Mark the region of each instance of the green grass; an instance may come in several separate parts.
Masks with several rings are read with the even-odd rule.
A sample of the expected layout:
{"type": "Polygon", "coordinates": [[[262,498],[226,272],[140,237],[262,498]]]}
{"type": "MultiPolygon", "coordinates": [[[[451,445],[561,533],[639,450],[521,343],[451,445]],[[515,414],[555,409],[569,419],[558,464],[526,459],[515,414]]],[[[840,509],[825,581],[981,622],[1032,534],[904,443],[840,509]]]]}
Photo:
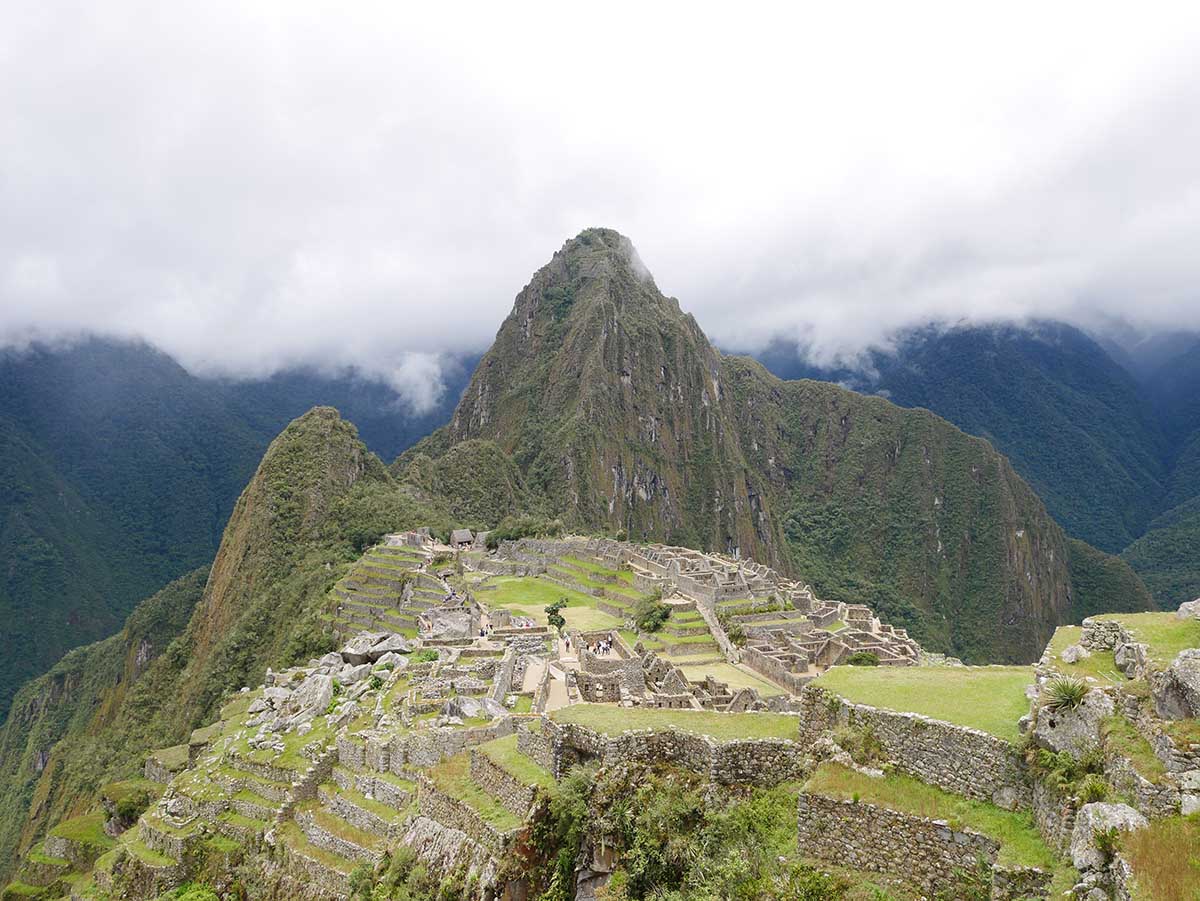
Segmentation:
{"type": "Polygon", "coordinates": [[[727,683],[733,692],[743,688],[755,688],[762,697],[786,693],[783,689],[763,679],[725,662],[689,665],[679,665],[688,681],[702,681],[708,674],[720,681],[727,683]]]}
{"type": "Polygon", "coordinates": [[[1175,612],[1148,612],[1139,613],[1106,615],[1098,618],[1120,622],[1138,641],[1149,644],[1148,658],[1161,669],[1170,664],[1181,650],[1200,647],[1200,621],[1194,618],[1182,620],[1176,617],[1175,612]]]}
{"type": "Polygon", "coordinates": [[[527,695],[516,695],[514,706],[510,709],[513,714],[527,714],[531,712],[532,708],[533,698],[527,695]]]}
{"type": "Polygon", "coordinates": [[[1017,721],[1028,712],[1029,703],[1024,694],[1025,688],[1034,681],[1031,667],[1015,666],[956,667],[861,667],[839,666],[826,671],[815,683],[852,702],[904,712],[913,712],[958,725],[975,728],[1012,742],[1019,740],[1017,721]]]}
{"type": "Polygon", "coordinates": [[[617,735],[625,731],[646,729],[671,730],[707,735],[719,740],[776,738],[795,739],[798,733],[798,721],[796,717],[782,714],[758,713],[725,713],[714,711],[641,708],[622,708],[604,704],[582,703],[555,710],[551,715],[556,722],[573,723],[610,735],[617,735]]]}
{"type": "Polygon", "coordinates": [[[1152,820],[1148,828],[1124,835],[1121,841],[1124,855],[1131,865],[1134,873],[1133,901],[1189,901],[1200,897],[1200,815],[1194,814],[1188,817],[1174,817],[1152,820]]]}
{"type": "Polygon", "coordinates": [[[329,868],[348,876],[356,866],[355,862],[324,850],[310,843],[300,828],[292,821],[287,821],[279,824],[275,828],[277,834],[285,845],[295,849],[304,855],[313,858],[329,868]]]}
{"type": "Polygon", "coordinates": [[[555,784],[552,774],[517,749],[518,736],[513,734],[478,745],[477,750],[485,755],[496,764],[526,785],[535,785],[548,789],[555,784]]]}
{"type": "Polygon", "coordinates": [[[137,839],[132,839],[124,844],[130,854],[155,867],[166,867],[175,865],[178,861],[166,855],[152,849],[141,841],[137,839]]]}
{"type": "Polygon", "coordinates": [[[115,840],[104,832],[105,815],[103,811],[97,811],[81,816],[62,821],[50,830],[51,834],[77,843],[99,847],[107,849],[115,845],[115,840]]]}
{"type": "Polygon", "coordinates": [[[805,785],[806,792],[843,800],[858,799],[867,803],[918,816],[948,821],[952,828],[973,830],[988,835],[1001,844],[999,859],[1004,863],[1053,871],[1063,866],[1038,833],[1028,811],[1008,811],[986,802],[967,799],[944,791],[903,774],[893,774],[880,778],[871,777],[827,761],[816,770],[805,785]]]}
{"type": "MultiPolygon", "coordinates": [[[[382,839],[351,824],[321,807],[319,801],[314,800],[304,802],[296,807],[297,811],[309,813],[317,826],[345,841],[363,848],[371,849],[380,847],[383,843],[382,839]]],[[[394,811],[389,812],[394,815],[394,811]]]]}
{"type": "Polygon", "coordinates": [[[28,885],[17,881],[13,881],[3,888],[2,897],[22,896],[33,897],[44,896],[46,889],[42,887],[28,885]]]}
{"type": "Polygon", "coordinates": [[[1103,729],[1105,745],[1114,749],[1129,759],[1135,769],[1142,777],[1155,784],[1163,782],[1167,774],[1166,768],[1154,752],[1148,740],[1138,732],[1126,718],[1118,714],[1106,718],[1103,724],[1103,729]]]}
{"type": "Polygon", "coordinates": [[[463,753],[446,759],[430,770],[428,776],[439,790],[469,805],[487,822],[499,831],[506,832],[520,825],[521,819],[502,806],[499,801],[471,779],[469,769],[469,754],[463,753]]]}
{"type": "Polygon", "coordinates": [[[157,750],[151,754],[157,761],[169,771],[174,772],[179,770],[187,765],[189,757],[189,751],[187,743],[157,750]]]}
{"type": "Polygon", "coordinates": [[[618,578],[627,585],[632,585],[634,577],[632,571],[625,569],[616,569],[597,563],[573,556],[566,556],[562,560],[576,567],[598,575],[618,578]]]}
{"type": "Polygon", "coordinates": [[[143,791],[156,798],[163,794],[164,785],[142,778],[131,779],[107,784],[101,790],[101,797],[113,803],[117,803],[138,793],[143,791]]]}
{"type": "Polygon", "coordinates": [[[504,608],[515,614],[528,616],[541,625],[548,625],[548,617],[543,608],[565,598],[568,604],[561,612],[569,628],[590,631],[614,629],[621,625],[622,621],[596,608],[596,598],[558,586],[546,580],[535,577],[520,577],[498,576],[487,581],[499,588],[479,592],[477,598],[490,609],[504,608]]]}
{"type": "Polygon", "coordinates": [[[1056,630],[1047,648],[1051,655],[1053,666],[1062,673],[1082,677],[1092,677],[1102,682],[1112,684],[1121,684],[1129,682],[1126,678],[1116,667],[1113,651],[1092,651],[1091,655],[1073,664],[1068,664],[1061,661],[1061,653],[1068,646],[1079,643],[1082,633],[1082,626],[1062,626],[1056,630]]]}

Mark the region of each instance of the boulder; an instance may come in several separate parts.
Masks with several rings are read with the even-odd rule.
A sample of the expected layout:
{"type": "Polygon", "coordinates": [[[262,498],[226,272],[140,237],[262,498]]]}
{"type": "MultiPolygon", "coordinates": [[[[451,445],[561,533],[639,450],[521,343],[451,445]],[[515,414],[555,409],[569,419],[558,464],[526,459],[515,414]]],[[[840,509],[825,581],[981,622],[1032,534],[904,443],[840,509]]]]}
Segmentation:
{"type": "Polygon", "coordinates": [[[1078,812],[1070,843],[1070,853],[1073,865],[1080,871],[1103,869],[1109,863],[1104,854],[1097,846],[1096,835],[1113,828],[1123,831],[1130,831],[1146,827],[1149,823],[1142,814],[1125,804],[1098,802],[1084,805],[1078,812]]]}
{"type": "Polygon", "coordinates": [[[1104,719],[1115,712],[1114,702],[1101,689],[1090,690],[1076,709],[1056,711],[1043,707],[1037,711],[1037,720],[1032,737],[1039,746],[1057,752],[1066,751],[1077,758],[1101,745],[1101,725],[1104,719]]]}
{"type": "Polygon", "coordinates": [[[468,696],[456,696],[446,701],[441,710],[441,715],[447,717],[457,717],[464,719],[478,717],[483,714],[483,706],[479,701],[468,696]]]}
{"type": "Polygon", "coordinates": [[[336,652],[331,652],[322,656],[317,662],[320,667],[328,669],[333,668],[340,668],[344,662],[340,653],[336,652]]]}
{"type": "Polygon", "coordinates": [[[1080,660],[1085,659],[1091,656],[1091,652],[1079,644],[1072,644],[1063,649],[1059,658],[1066,664],[1075,664],[1080,660]]]}
{"type": "Polygon", "coordinates": [[[362,632],[352,638],[341,651],[341,656],[344,662],[356,665],[370,662],[370,650],[384,639],[388,637],[389,633],[380,633],[362,632]]]}
{"type": "Polygon", "coordinates": [[[501,704],[489,698],[486,698],[481,701],[484,713],[494,719],[498,717],[509,715],[507,709],[501,704]]]}
{"type": "Polygon", "coordinates": [[[1176,613],[1177,617],[1181,619],[1200,619],[1200,597],[1194,600],[1182,603],[1179,607],[1176,613]]]}
{"type": "Polygon", "coordinates": [[[277,709],[292,695],[292,690],[281,686],[273,686],[265,689],[262,697],[272,708],[277,709]]]}
{"type": "Polygon", "coordinates": [[[381,656],[376,662],[376,667],[386,667],[390,665],[393,671],[402,669],[408,664],[408,658],[398,653],[390,652],[381,656]]]}
{"type": "Polygon", "coordinates": [[[323,673],[314,673],[301,683],[284,705],[283,712],[290,717],[294,723],[305,721],[316,715],[324,713],[333,697],[333,677],[323,673]]]}
{"type": "Polygon", "coordinates": [[[1153,675],[1151,687],[1155,708],[1159,716],[1168,719],[1200,718],[1200,647],[1182,650],[1165,672],[1153,675]]]}
{"type": "Polygon", "coordinates": [[[345,664],[339,672],[337,676],[338,680],[345,686],[351,686],[366,679],[370,676],[372,668],[370,662],[357,665],[345,664]]]}
{"type": "Polygon", "coordinates": [[[372,662],[380,661],[385,655],[397,655],[410,653],[412,649],[411,643],[399,634],[390,634],[370,648],[370,654],[372,662]]]}
{"type": "Polygon", "coordinates": [[[1114,650],[1114,657],[1117,668],[1125,675],[1130,678],[1138,678],[1144,668],[1146,660],[1146,645],[1134,642],[1118,644],[1114,650]]]}

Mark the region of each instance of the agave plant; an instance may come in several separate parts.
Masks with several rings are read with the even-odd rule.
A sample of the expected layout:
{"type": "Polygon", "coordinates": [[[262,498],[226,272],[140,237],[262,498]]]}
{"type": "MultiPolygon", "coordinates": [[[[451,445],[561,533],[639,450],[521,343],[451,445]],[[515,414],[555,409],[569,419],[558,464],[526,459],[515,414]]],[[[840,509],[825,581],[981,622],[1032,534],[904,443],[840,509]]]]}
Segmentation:
{"type": "Polygon", "coordinates": [[[1081,679],[1068,676],[1057,676],[1049,682],[1043,694],[1044,707],[1056,712],[1078,708],[1089,690],[1087,684],[1081,679]]]}

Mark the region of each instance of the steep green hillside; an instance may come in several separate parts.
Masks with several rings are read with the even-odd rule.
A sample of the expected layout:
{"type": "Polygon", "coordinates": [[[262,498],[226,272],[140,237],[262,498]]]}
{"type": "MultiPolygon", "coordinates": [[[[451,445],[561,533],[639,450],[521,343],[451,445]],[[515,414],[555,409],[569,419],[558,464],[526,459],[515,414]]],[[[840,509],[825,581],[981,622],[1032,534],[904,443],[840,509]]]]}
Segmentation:
{"type": "MultiPolygon", "coordinates": [[[[138,607],[121,635],[73,652],[55,671],[22,690],[12,721],[0,729],[0,798],[8,815],[0,833],[0,862],[9,861],[18,841],[26,848],[54,820],[94,799],[101,784],[139,772],[147,750],[184,742],[192,729],[212,718],[223,694],[240,686],[260,683],[267,664],[278,665],[328,651],[336,641],[327,621],[333,599],[328,592],[359,554],[387,531],[429,525],[442,532],[458,524],[443,501],[419,486],[398,482],[358,438],[356,430],[331,408],[315,408],[289,425],[272,443],[235,506],[207,580],[195,573],[138,607]],[[51,700],[64,696],[59,684],[83,686],[52,717],[43,714],[51,700]],[[165,622],[143,653],[140,639],[159,621],[165,622]],[[121,667],[133,649],[136,673],[121,667]]],[[[474,503],[499,509],[504,503],[479,492],[474,503]]]]}
{"type": "Polygon", "coordinates": [[[1155,519],[1146,534],[1126,548],[1121,556],[1143,579],[1161,606],[1168,607],[1200,596],[1200,496],[1196,496],[1155,519]]]}
{"type": "MultiPolygon", "coordinates": [[[[520,293],[448,425],[401,458],[398,468],[427,455],[435,458],[467,440],[488,439],[512,456],[529,486],[576,527],[627,531],[631,538],[660,540],[747,554],[809,578],[832,597],[868,600],[893,620],[908,623],[925,644],[978,660],[1028,660],[1036,656],[1055,625],[1089,602],[1074,598],[1065,536],[1029,487],[991,446],[925,411],[905,409],[828,384],[781,381],[750,360],[722,357],[676,301],[661,295],[624,236],[595,228],[568,242],[520,293]]],[[[1144,599],[1133,597],[1130,609],[1140,609],[1144,599]]]]}
{"type": "Polygon", "coordinates": [[[11,716],[0,728],[0,806],[8,815],[0,819],[0,873],[16,848],[28,848],[32,834],[66,815],[82,811],[114,761],[131,775],[147,746],[157,746],[153,732],[111,728],[124,707],[147,709],[162,703],[146,675],[184,627],[203,590],[207,571],[200,569],[182,577],[136,607],[121,632],[100,642],[73,650],[45,674],[23,686],[14,699],[11,716]],[[68,759],[79,767],[73,776],[64,778],[63,767],[68,759]],[[71,747],[70,755],[63,753],[58,743],[64,739],[71,747]]]}
{"type": "Polygon", "coordinates": [[[43,672],[69,648],[113,634],[134,604],[185,571],[211,562],[234,501],[272,438],[293,418],[318,403],[335,403],[364,424],[371,445],[390,458],[446,419],[466,377],[451,360],[444,404],[419,417],[408,413],[391,387],[359,378],[292,371],[263,380],[232,382],[194,377],[165,355],[145,345],[91,339],[71,347],[0,353],[0,722],[7,714],[12,694],[27,679],[43,672]]]}
{"type": "Polygon", "coordinates": [[[1115,554],[1140,535],[1159,510],[1169,475],[1169,444],[1149,394],[1093,339],[1063,322],[1038,322],[1025,325],[961,326],[949,329],[929,328],[908,332],[891,352],[871,351],[860,371],[814,369],[801,363],[794,348],[776,346],[763,353],[764,364],[783,377],[798,372],[831,381],[842,381],[866,393],[877,393],[904,407],[926,407],[971,434],[987,438],[1035,489],[1055,519],[1071,534],[1115,554]]]}

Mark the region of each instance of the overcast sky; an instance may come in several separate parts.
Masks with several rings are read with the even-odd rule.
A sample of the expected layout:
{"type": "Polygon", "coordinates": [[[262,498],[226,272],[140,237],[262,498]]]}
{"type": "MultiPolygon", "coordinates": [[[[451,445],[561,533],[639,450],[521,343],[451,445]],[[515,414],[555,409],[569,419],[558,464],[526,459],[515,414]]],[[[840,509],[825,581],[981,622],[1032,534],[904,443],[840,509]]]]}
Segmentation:
{"type": "Polygon", "coordinates": [[[486,348],[517,292],[566,239],[588,225],[614,226],[632,239],[663,291],[676,296],[721,346],[752,349],[777,335],[803,340],[824,362],[851,353],[903,326],[929,321],[1056,316],[1086,325],[1123,317],[1147,328],[1200,327],[1200,23],[1196,4],[999,3],[985,4],[815,3],[785,15],[739,2],[725,16],[705,15],[698,4],[438,4],[447,14],[389,4],[45,2],[0,3],[0,344],[98,333],[146,338],[197,371],[260,375],[286,365],[354,366],[390,380],[418,407],[438,391],[438,354],[486,348]]]}

